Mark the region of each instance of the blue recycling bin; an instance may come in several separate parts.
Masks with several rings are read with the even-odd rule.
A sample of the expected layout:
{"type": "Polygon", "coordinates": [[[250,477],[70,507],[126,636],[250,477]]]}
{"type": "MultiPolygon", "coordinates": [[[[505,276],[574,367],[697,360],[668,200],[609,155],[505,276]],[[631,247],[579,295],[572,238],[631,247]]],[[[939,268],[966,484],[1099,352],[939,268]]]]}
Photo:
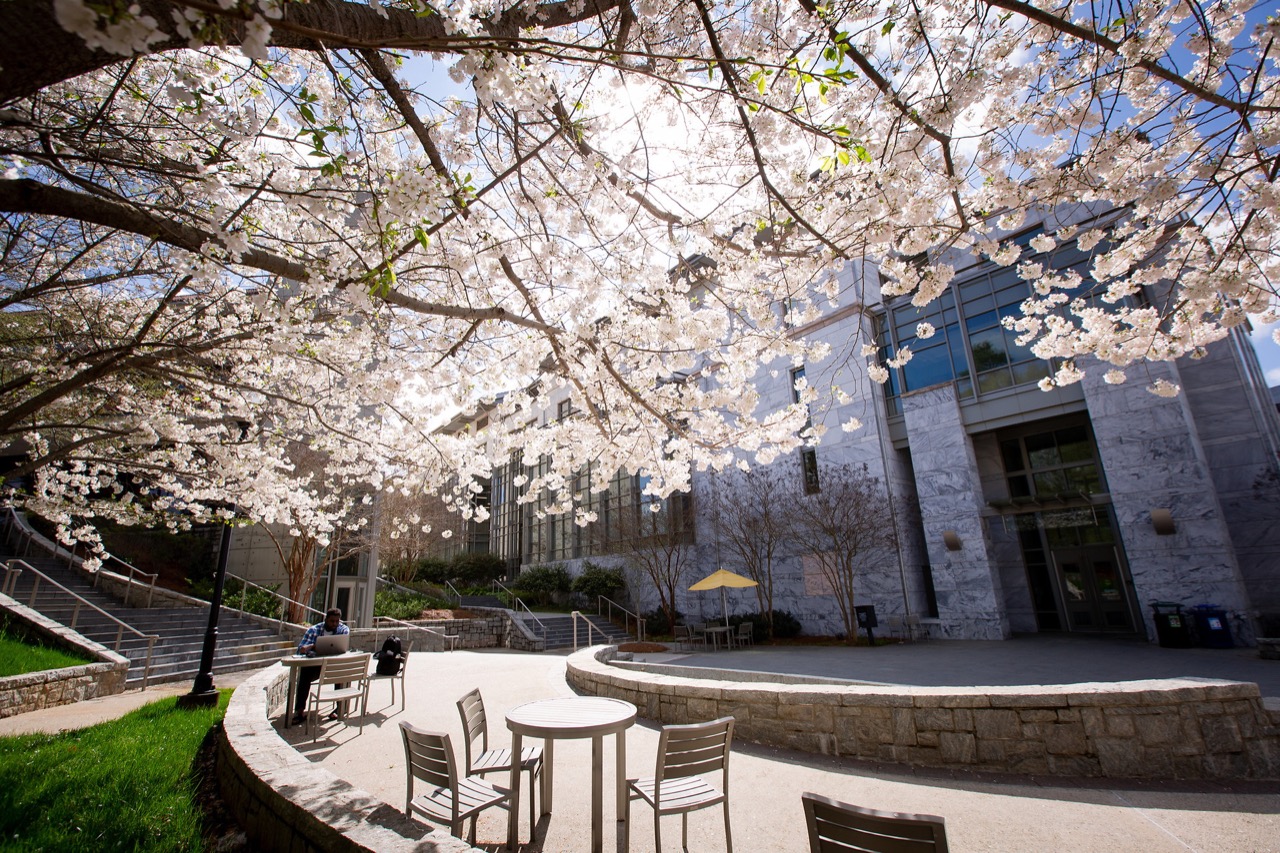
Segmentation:
{"type": "Polygon", "coordinates": [[[1191,608],[1191,615],[1194,622],[1195,632],[1200,646],[1208,648],[1233,648],[1234,645],[1226,611],[1212,604],[1201,604],[1191,608]]]}

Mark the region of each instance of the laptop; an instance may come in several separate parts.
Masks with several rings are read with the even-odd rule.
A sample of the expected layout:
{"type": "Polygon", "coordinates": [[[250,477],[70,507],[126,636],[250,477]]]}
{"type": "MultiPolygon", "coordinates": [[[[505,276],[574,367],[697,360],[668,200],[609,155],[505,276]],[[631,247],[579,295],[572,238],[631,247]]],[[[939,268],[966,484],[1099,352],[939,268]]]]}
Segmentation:
{"type": "Polygon", "coordinates": [[[314,650],[317,656],[328,656],[346,653],[349,649],[350,633],[333,635],[329,634],[318,636],[314,645],[314,650]]]}

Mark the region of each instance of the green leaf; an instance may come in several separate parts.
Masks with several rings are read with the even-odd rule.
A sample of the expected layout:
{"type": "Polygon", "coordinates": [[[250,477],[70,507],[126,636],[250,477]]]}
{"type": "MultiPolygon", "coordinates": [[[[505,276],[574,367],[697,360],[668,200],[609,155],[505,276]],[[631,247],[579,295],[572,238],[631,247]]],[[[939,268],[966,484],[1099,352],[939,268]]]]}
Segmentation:
{"type": "Polygon", "coordinates": [[[414,235],[417,241],[424,251],[429,249],[430,237],[421,226],[415,226],[414,231],[414,235]]]}
{"type": "Polygon", "coordinates": [[[888,20],[883,26],[881,32],[882,36],[888,36],[892,32],[896,25],[895,20],[888,20]]]}

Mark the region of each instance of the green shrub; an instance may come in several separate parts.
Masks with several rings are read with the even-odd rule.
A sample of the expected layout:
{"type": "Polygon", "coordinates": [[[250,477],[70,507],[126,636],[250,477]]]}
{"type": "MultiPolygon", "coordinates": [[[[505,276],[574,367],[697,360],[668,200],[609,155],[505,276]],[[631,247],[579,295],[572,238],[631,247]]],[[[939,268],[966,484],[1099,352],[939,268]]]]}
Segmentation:
{"type": "Polygon", "coordinates": [[[427,596],[399,590],[379,589],[375,594],[374,615],[406,621],[419,619],[423,610],[435,608],[439,605],[427,596]]]}
{"type": "Polygon", "coordinates": [[[489,553],[458,554],[451,563],[451,572],[456,585],[487,585],[493,580],[503,578],[506,573],[506,561],[497,555],[489,553]]]}
{"type": "MultiPolygon", "coordinates": [[[[802,629],[801,622],[786,610],[773,610],[773,638],[778,639],[792,638],[799,635],[802,629]]],[[[753,621],[753,635],[757,643],[768,638],[768,621],[767,616],[758,612],[730,616],[730,624],[735,626],[744,621],[753,621]]]]}
{"type": "Polygon", "coordinates": [[[527,598],[544,605],[552,602],[555,593],[568,593],[573,580],[566,569],[560,566],[537,566],[523,570],[517,577],[514,583],[517,592],[521,598],[527,598]]]}
{"type": "Polygon", "coordinates": [[[593,604],[598,596],[615,597],[620,589],[625,588],[625,576],[621,569],[603,567],[586,560],[583,564],[581,573],[572,580],[571,591],[584,596],[593,604]]]}
{"type": "MultiPolygon", "coordinates": [[[[673,635],[673,627],[667,616],[666,611],[659,607],[643,615],[646,622],[646,634],[650,636],[673,635]]],[[[677,621],[681,620],[681,615],[678,610],[675,615],[677,621]]]]}
{"type": "MultiPolygon", "coordinates": [[[[281,584],[263,585],[265,589],[249,585],[245,593],[246,586],[239,578],[227,577],[224,584],[222,602],[224,606],[241,610],[245,612],[270,618],[282,618],[283,604],[281,599],[272,594],[279,591],[281,584]]],[[[213,590],[213,582],[210,578],[192,582],[191,591],[192,596],[211,601],[213,590]]]]}
{"type": "Polygon", "coordinates": [[[427,557],[417,561],[413,577],[413,581],[437,584],[443,584],[448,581],[452,581],[454,577],[452,566],[449,562],[439,558],[427,557]]]}

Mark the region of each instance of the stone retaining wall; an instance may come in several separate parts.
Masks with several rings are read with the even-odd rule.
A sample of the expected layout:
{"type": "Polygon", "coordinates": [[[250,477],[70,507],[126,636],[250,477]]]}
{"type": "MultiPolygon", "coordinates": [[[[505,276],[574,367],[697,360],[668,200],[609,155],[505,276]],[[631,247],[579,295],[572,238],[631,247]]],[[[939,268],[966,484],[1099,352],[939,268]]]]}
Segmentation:
{"type": "Polygon", "coordinates": [[[636,704],[642,717],[666,724],[684,724],[730,715],[736,719],[735,735],[748,741],[805,751],[915,766],[1052,775],[1198,779],[1280,779],[1280,708],[1267,708],[1256,684],[1192,678],[1064,685],[968,688],[718,681],[670,673],[693,668],[645,666],[645,671],[612,664],[616,646],[587,648],[568,657],[568,680],[573,687],[588,694],[622,699],[636,704]]]}
{"type": "Polygon", "coordinates": [[[6,618],[11,629],[48,645],[59,646],[99,662],[0,678],[0,718],[123,692],[129,663],[126,658],[4,595],[0,595],[0,610],[6,618]]]}
{"type": "Polygon", "coordinates": [[[458,839],[405,817],[403,813],[368,793],[358,789],[306,758],[280,737],[271,723],[270,714],[283,700],[288,675],[279,667],[268,667],[244,682],[232,695],[223,726],[216,771],[222,796],[254,849],[286,851],[293,853],[332,853],[336,851],[368,851],[382,853],[475,853],[475,849],[458,839]]]}

